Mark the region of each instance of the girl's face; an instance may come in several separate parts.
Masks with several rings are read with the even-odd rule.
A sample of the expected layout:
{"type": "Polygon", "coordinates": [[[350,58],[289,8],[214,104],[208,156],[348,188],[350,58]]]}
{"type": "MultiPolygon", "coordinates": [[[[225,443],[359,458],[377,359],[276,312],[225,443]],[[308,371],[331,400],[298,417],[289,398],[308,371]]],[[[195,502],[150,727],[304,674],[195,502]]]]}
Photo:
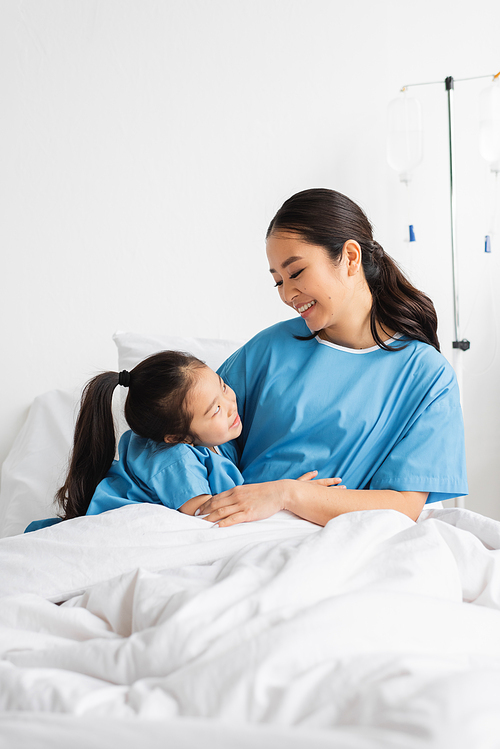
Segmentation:
{"type": "Polygon", "coordinates": [[[196,371],[196,380],[187,397],[186,407],[194,415],[190,426],[192,433],[196,435],[195,444],[201,446],[210,447],[223,444],[239,436],[242,430],[242,423],[238,413],[235,393],[210,367],[204,367],[196,371]]]}
{"type": "Polygon", "coordinates": [[[360,256],[359,245],[355,242],[346,242],[343,254],[338,265],[334,265],[327,252],[323,247],[309,244],[296,234],[285,232],[277,232],[270,235],[267,241],[267,254],[271,272],[283,302],[295,310],[304,319],[311,332],[324,331],[335,340],[353,317],[359,317],[360,256]]]}

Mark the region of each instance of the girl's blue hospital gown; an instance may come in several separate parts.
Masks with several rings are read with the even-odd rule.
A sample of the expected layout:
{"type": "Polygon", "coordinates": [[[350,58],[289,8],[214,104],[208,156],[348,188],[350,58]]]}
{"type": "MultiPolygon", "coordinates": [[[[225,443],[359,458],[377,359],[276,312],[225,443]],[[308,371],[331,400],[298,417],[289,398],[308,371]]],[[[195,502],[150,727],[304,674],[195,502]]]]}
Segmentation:
{"type": "Polygon", "coordinates": [[[97,487],[86,514],[93,515],[130,504],[145,502],[160,504],[176,510],[191,498],[204,494],[216,494],[243,483],[243,478],[234,464],[226,458],[213,452],[207,448],[181,444],[167,447],[140,437],[128,430],[120,439],[119,448],[119,461],[114,461],[107,475],[97,487]]]}
{"type": "Polygon", "coordinates": [[[387,351],[377,347],[363,350],[348,349],[319,339],[297,340],[294,335],[311,335],[304,321],[299,318],[277,324],[261,332],[226,361],[218,373],[236,393],[243,429],[238,440],[222,445],[220,450],[238,464],[246,483],[297,477],[306,471],[318,470],[318,478],[339,476],[348,489],[384,489],[429,492],[427,503],[467,494],[463,420],[455,374],[446,359],[430,345],[407,338],[395,339],[390,345],[401,350],[387,351]]]}

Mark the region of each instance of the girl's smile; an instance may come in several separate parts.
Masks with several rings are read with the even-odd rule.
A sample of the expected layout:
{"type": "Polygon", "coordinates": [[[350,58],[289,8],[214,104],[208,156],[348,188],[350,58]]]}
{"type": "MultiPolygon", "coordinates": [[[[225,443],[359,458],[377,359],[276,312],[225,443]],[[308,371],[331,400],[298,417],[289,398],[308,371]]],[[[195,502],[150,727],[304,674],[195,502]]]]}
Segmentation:
{"type": "Polygon", "coordinates": [[[241,424],[241,420],[238,414],[230,428],[231,429],[233,429],[239,427],[241,424]]]}

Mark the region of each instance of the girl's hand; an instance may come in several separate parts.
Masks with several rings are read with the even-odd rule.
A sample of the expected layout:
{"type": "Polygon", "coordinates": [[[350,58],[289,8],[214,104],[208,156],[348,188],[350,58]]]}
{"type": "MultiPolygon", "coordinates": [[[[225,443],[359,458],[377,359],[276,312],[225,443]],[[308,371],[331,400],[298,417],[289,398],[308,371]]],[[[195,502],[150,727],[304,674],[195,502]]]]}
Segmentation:
{"type": "MultiPolygon", "coordinates": [[[[293,480],[279,480],[272,482],[240,485],[218,495],[214,495],[211,499],[200,506],[196,514],[203,515],[205,520],[212,523],[216,523],[221,527],[226,527],[235,524],[268,518],[281,510],[285,509],[285,500],[288,493],[287,486],[293,480]]],[[[340,478],[317,479],[314,483],[324,486],[333,486],[341,482],[340,478]]],[[[298,480],[310,483],[318,472],[314,471],[303,475],[298,480]]]]}

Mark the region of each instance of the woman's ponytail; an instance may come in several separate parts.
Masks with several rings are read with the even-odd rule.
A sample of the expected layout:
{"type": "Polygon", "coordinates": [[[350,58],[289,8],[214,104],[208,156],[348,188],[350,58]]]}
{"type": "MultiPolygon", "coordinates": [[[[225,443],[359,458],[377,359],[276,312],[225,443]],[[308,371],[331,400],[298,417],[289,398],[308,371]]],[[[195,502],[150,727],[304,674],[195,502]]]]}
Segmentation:
{"type": "Polygon", "coordinates": [[[56,492],[56,499],[64,513],[63,520],[85,515],[96,487],[109,470],[115,456],[116,442],[112,409],[112,401],[114,389],[119,383],[119,375],[114,372],[104,372],[88,382],[83,392],[80,409],[75,428],[74,441],[68,474],[64,485],[56,492]]]}
{"type": "MultiPolygon", "coordinates": [[[[394,346],[388,347],[381,338],[377,324],[383,329],[391,330],[431,345],[440,350],[437,334],[437,316],[433,303],[425,294],[414,287],[404,275],[395,262],[373,238],[372,227],[366,215],[359,206],[343,194],[327,189],[312,189],[298,193],[287,200],[279,210],[268,228],[267,237],[274,232],[283,231],[295,232],[307,242],[324,248],[335,265],[340,261],[345,243],[349,240],[354,240],[361,246],[363,270],[373,299],[370,323],[372,336],[380,347],[389,350],[396,350],[394,346]]],[[[315,337],[314,333],[304,339],[315,337]]]]}
{"type": "Polygon", "coordinates": [[[362,242],[362,264],[366,279],[371,292],[373,301],[370,319],[371,333],[378,346],[388,350],[395,347],[388,347],[381,338],[378,331],[377,323],[383,328],[391,329],[409,337],[429,344],[440,350],[437,334],[437,316],[433,303],[425,294],[414,287],[403,274],[395,262],[376,241],[369,243],[362,242]]]}

